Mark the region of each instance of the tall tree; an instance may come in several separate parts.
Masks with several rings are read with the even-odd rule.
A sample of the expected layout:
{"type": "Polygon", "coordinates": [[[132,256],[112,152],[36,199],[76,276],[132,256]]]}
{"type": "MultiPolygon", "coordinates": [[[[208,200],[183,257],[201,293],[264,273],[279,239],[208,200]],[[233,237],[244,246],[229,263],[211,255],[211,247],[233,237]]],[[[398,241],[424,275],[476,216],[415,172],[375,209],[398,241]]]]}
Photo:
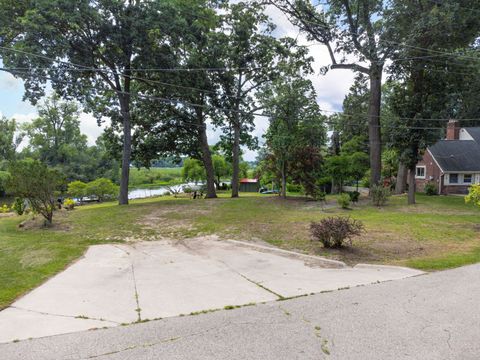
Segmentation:
{"type": "Polygon", "coordinates": [[[0,161],[9,161],[15,159],[16,150],[20,144],[24,136],[18,134],[18,126],[15,119],[9,119],[5,117],[0,117],[0,161]]]}
{"type": "Polygon", "coordinates": [[[371,184],[379,183],[381,175],[381,141],[380,120],[382,75],[385,62],[391,54],[396,44],[388,40],[391,35],[386,29],[385,23],[389,18],[385,16],[389,11],[389,2],[378,0],[327,0],[325,4],[318,6],[313,5],[310,0],[273,0],[268,1],[285,13],[293,24],[297,26],[305,33],[310,40],[319,42],[327,47],[331,62],[330,69],[349,69],[366,75],[369,79],[369,100],[367,113],[371,174],[371,184]],[[337,59],[338,54],[341,54],[341,60],[337,59]],[[353,57],[355,61],[346,60],[353,57]]]}
{"type": "Polygon", "coordinates": [[[23,129],[28,137],[30,150],[43,162],[51,166],[64,165],[71,162],[76,157],[87,150],[87,137],[80,131],[79,108],[74,102],[62,102],[56,94],[46,99],[38,107],[38,112],[39,116],[31,122],[24,125],[23,129]]]}
{"type": "Polygon", "coordinates": [[[415,167],[425,148],[440,138],[443,131],[440,129],[446,125],[446,121],[442,124],[435,120],[455,116],[462,105],[457,101],[452,104],[451,85],[459,83],[462,68],[466,77],[465,66],[469,64],[469,56],[455,55],[455,50],[467,47],[479,36],[480,18],[470,10],[475,4],[471,1],[440,3],[424,0],[409,0],[394,4],[392,18],[396,25],[395,32],[404,39],[405,46],[395,52],[390,70],[396,82],[393,88],[389,103],[397,119],[389,134],[392,146],[400,151],[400,160],[409,169],[409,181],[408,204],[415,204],[415,167]]]}
{"type": "MultiPolygon", "coordinates": [[[[171,47],[171,55],[177,71],[146,74],[142,88],[146,94],[159,98],[168,98],[167,103],[159,104],[155,99],[144,103],[141,123],[135,135],[136,153],[147,164],[152,159],[170,154],[179,155],[187,155],[201,160],[206,172],[207,191],[206,198],[216,198],[214,166],[207,136],[207,123],[212,122],[221,122],[219,107],[220,86],[219,72],[224,65],[221,54],[224,45],[218,29],[221,25],[221,17],[217,12],[220,1],[204,0],[176,2],[176,21],[172,21],[169,40],[171,47]]],[[[153,57],[152,66],[159,67],[153,57]]]]}
{"type": "MultiPolygon", "coordinates": [[[[14,2],[5,1],[0,4],[0,19],[13,12],[18,16],[8,19],[8,26],[15,30],[2,37],[8,40],[9,51],[3,52],[2,57],[4,64],[16,76],[23,78],[25,82],[25,96],[34,103],[45,93],[45,86],[48,82],[62,97],[77,99],[100,120],[105,117],[110,118],[113,123],[119,123],[122,134],[122,174],[120,184],[119,204],[128,204],[128,187],[131,151],[132,107],[137,99],[133,94],[139,69],[146,59],[156,56],[154,42],[162,43],[163,30],[167,27],[172,18],[173,13],[169,2],[150,2],[135,0],[122,1],[110,0],[89,1],[85,0],[72,1],[68,0],[38,0],[40,1],[14,2]]],[[[164,42],[162,49],[169,48],[164,42]]]]}
{"type": "Polygon", "coordinates": [[[309,62],[305,61],[307,49],[303,47],[298,47],[295,40],[290,38],[276,39],[273,34],[275,27],[264,13],[264,7],[256,3],[239,2],[229,6],[229,11],[226,15],[223,29],[222,29],[225,39],[224,43],[225,65],[230,70],[223,74],[223,108],[228,122],[223,127],[225,133],[224,142],[230,142],[232,151],[232,197],[238,197],[239,187],[239,167],[242,143],[255,146],[256,142],[249,137],[249,132],[253,130],[256,113],[264,107],[258,100],[257,95],[259,90],[281,76],[284,70],[300,69],[304,66],[309,67],[309,62]],[[280,64],[290,62],[290,66],[284,66],[280,64]]]}
{"type": "Polygon", "coordinates": [[[287,179],[292,177],[294,162],[301,162],[305,159],[299,159],[296,155],[300,153],[300,149],[309,146],[317,147],[319,152],[325,141],[325,129],[323,123],[324,118],[321,114],[316,99],[316,94],[310,81],[302,78],[292,76],[279,79],[266,89],[263,95],[266,113],[270,116],[270,125],[265,135],[266,145],[270,151],[276,167],[281,179],[281,195],[286,198],[287,179]]]}
{"type": "Polygon", "coordinates": [[[276,54],[276,50],[280,47],[278,41],[272,35],[273,27],[268,18],[263,12],[263,7],[255,3],[251,4],[241,2],[236,4],[231,4],[225,18],[223,29],[225,65],[231,70],[223,74],[223,91],[224,99],[222,107],[226,109],[225,114],[228,122],[224,126],[225,135],[222,141],[231,146],[232,160],[232,197],[238,197],[239,191],[241,145],[242,141],[249,141],[249,133],[254,127],[255,112],[261,109],[256,106],[254,95],[258,89],[273,78],[272,64],[276,54]]]}

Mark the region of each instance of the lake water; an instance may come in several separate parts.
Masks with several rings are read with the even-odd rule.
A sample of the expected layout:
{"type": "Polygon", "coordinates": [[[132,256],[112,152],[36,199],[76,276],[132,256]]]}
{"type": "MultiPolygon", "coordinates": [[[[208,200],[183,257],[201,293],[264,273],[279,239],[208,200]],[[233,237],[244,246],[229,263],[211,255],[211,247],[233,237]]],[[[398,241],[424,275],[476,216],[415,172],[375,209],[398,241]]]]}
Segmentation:
{"type": "Polygon", "coordinates": [[[164,186],[157,188],[142,188],[134,189],[129,191],[129,199],[134,199],[147,198],[151,197],[164,195],[172,190],[181,191],[183,187],[188,186],[193,188],[196,186],[201,186],[201,184],[187,183],[177,185],[168,187],[164,186]]]}

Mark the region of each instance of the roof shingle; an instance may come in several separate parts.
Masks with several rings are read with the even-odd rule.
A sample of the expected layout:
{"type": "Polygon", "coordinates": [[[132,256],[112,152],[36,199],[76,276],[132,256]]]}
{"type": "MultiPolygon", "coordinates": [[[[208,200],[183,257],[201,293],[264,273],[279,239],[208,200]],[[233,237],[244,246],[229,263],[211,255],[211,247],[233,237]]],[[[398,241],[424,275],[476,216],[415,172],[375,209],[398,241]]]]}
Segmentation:
{"type": "MultiPolygon", "coordinates": [[[[476,141],[470,140],[441,140],[429,148],[429,150],[441,168],[445,172],[465,172],[480,171],[480,146],[476,141]]],[[[478,129],[478,138],[480,141],[480,128],[468,128],[471,136],[475,138],[475,134],[470,131],[470,129],[478,129]]]]}

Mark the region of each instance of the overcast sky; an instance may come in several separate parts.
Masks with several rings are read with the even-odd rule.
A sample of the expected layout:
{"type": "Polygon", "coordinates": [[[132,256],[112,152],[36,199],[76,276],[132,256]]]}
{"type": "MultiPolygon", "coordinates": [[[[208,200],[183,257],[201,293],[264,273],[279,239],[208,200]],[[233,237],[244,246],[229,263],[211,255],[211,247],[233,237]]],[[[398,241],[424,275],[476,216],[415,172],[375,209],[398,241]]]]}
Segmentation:
{"type": "MultiPolygon", "coordinates": [[[[299,34],[298,29],[291,25],[286,17],[275,8],[271,7],[266,10],[277,27],[275,35],[279,37],[286,36],[297,38],[300,44],[309,45],[310,53],[315,59],[314,67],[315,73],[311,78],[317,93],[317,100],[321,109],[329,111],[342,111],[342,102],[349,88],[353,82],[354,74],[349,70],[339,70],[331,71],[325,75],[319,75],[319,68],[330,63],[328,54],[325,47],[308,42],[303,34],[299,34]]],[[[0,71],[0,115],[14,118],[21,122],[29,121],[36,116],[36,109],[27,102],[22,101],[24,90],[22,81],[15,79],[12,75],[0,71]]],[[[81,114],[81,131],[87,135],[90,144],[94,144],[96,138],[101,134],[102,130],[97,124],[96,120],[90,114],[81,114]]],[[[257,118],[254,135],[261,138],[268,126],[268,121],[264,118],[257,118]]],[[[208,136],[211,144],[217,143],[219,136],[219,131],[215,131],[209,126],[208,136]]],[[[248,161],[255,160],[256,152],[246,151],[244,158],[248,161]]]]}

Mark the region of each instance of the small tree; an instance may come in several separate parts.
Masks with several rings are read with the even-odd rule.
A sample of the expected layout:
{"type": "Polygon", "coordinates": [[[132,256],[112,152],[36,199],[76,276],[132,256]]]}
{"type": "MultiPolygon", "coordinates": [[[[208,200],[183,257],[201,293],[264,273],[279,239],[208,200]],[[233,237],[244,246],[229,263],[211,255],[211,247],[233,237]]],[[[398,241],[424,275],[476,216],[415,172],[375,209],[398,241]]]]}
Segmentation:
{"type": "Polygon", "coordinates": [[[192,181],[196,183],[206,178],[205,170],[200,161],[196,159],[189,158],[184,161],[184,164],[182,172],[183,177],[185,181],[192,181]]]}
{"type": "Polygon", "coordinates": [[[216,179],[216,184],[217,188],[220,186],[221,178],[230,175],[230,167],[225,158],[220,155],[214,154],[216,155],[212,155],[213,166],[216,179]]]}
{"type": "Polygon", "coordinates": [[[90,196],[94,196],[98,197],[99,201],[103,201],[107,199],[117,198],[119,193],[119,187],[113,183],[110,179],[100,178],[86,184],[85,191],[85,195],[90,196]]]}
{"type": "Polygon", "coordinates": [[[42,215],[46,221],[46,225],[51,225],[53,218],[53,213],[55,206],[55,201],[54,194],[61,182],[61,178],[58,172],[49,168],[44,164],[36,160],[22,160],[11,164],[9,170],[11,176],[6,187],[18,197],[26,199],[34,211],[42,215]]]}
{"type": "Polygon", "coordinates": [[[364,177],[369,167],[369,159],[368,155],[362,152],[356,152],[348,156],[349,162],[349,168],[348,170],[350,177],[354,179],[356,183],[356,189],[358,193],[358,184],[360,180],[364,177]]]}
{"type": "Polygon", "coordinates": [[[86,191],[87,184],[81,181],[74,181],[70,183],[69,182],[67,191],[70,196],[74,198],[81,199],[84,195],[85,197],[85,189],[86,191]]]}

